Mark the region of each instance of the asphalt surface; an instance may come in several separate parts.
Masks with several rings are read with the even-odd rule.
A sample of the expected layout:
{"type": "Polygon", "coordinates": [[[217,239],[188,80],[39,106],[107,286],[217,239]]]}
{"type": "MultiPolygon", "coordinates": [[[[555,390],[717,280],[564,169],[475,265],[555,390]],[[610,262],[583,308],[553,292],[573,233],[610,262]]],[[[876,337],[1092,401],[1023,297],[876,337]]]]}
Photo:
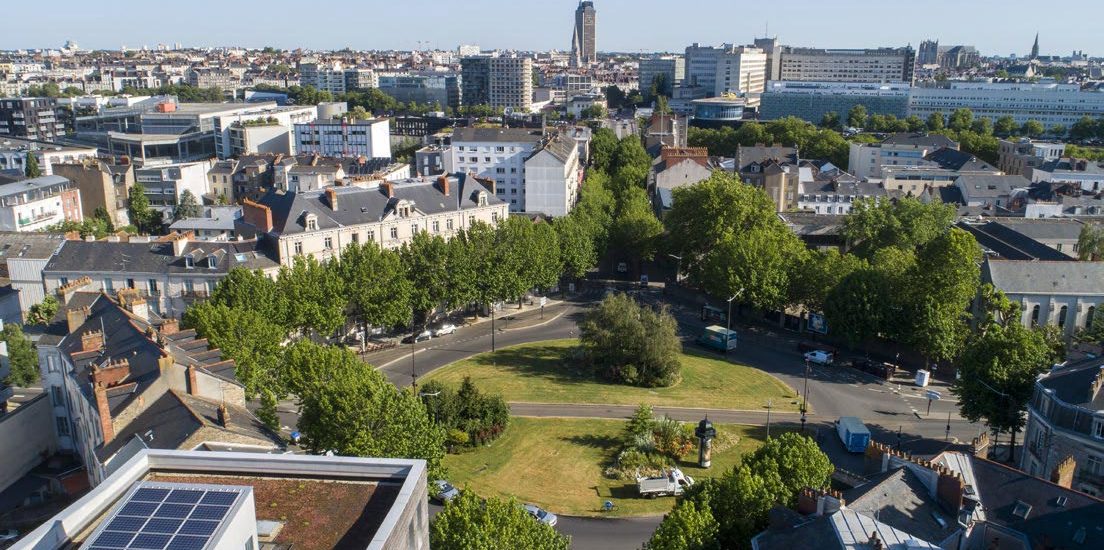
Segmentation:
{"type": "MultiPolygon", "coordinates": [[[[946,386],[929,386],[942,394],[942,399],[932,402],[930,415],[924,389],[914,387],[907,379],[888,382],[846,367],[812,365],[807,368],[797,347],[799,336],[788,332],[733,326],[741,334],[738,348],[729,353],[728,360],[764,370],[785,382],[808,400],[809,410],[804,428],[819,441],[822,448],[839,468],[861,473],[863,455],[848,453],[834,434],[834,421],[841,416],[859,416],[872,432],[872,439],[917,454],[934,454],[958,444],[967,444],[983,429],[958,417],[957,405],[946,386]]],[[[459,328],[456,333],[416,344],[365,355],[365,359],[378,367],[389,380],[402,388],[440,367],[492,349],[491,323],[483,323],[459,328]]],[[[512,328],[506,323],[496,323],[493,340],[496,348],[525,343],[578,336],[578,322],[589,305],[586,300],[600,299],[605,289],[593,289],[576,302],[567,301],[545,309],[545,320],[535,319],[536,311],[517,314],[512,328]]],[[[561,516],[557,529],[573,537],[573,549],[637,549],[648,539],[661,518],[600,519],[561,516]]],[[[624,418],[632,414],[633,406],[511,403],[512,413],[522,416],[624,418]]],[[[707,416],[719,422],[765,425],[767,402],[760,411],[740,411],[658,407],[656,411],[688,422],[707,416]]],[[[692,343],[707,323],[701,322],[696,307],[671,304],[686,347],[697,347],[692,343]]],[[[799,414],[771,412],[772,424],[801,427],[799,414]]],[[[293,403],[280,403],[281,420],[287,432],[294,426],[296,416],[293,403]]],[[[658,288],[635,293],[642,302],[656,305],[667,302],[658,288]]]]}

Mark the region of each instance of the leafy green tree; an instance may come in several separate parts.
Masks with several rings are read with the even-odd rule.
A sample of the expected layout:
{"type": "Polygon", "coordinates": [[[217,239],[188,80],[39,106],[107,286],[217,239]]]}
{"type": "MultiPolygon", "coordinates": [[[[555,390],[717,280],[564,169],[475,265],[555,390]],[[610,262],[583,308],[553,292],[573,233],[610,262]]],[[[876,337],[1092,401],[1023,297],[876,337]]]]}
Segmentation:
{"type": "Polygon", "coordinates": [[[526,278],[532,287],[544,290],[556,286],[563,271],[564,266],[562,258],[558,231],[551,223],[538,223],[531,226],[531,248],[529,252],[529,261],[526,271],[526,278]]]}
{"type": "Polygon", "coordinates": [[[533,224],[527,217],[509,217],[495,229],[495,260],[499,275],[499,297],[503,299],[520,300],[526,292],[534,286],[534,281],[530,279],[531,274],[531,256],[534,252],[533,247],[535,245],[533,224]]]}
{"type": "Polygon", "coordinates": [[[37,156],[31,152],[26,153],[25,168],[25,176],[28,178],[37,178],[43,175],[39,166],[37,156]]]}
{"type": "Polygon", "coordinates": [[[310,256],[296,256],[290,269],[285,266],[280,269],[277,281],[280,292],[288,299],[288,323],[290,327],[304,332],[313,331],[320,336],[328,337],[334,334],[342,325],[345,319],[344,311],[346,302],[343,282],[331,263],[322,263],[310,256]]]}
{"type": "Polygon", "coordinates": [[[848,113],[847,122],[848,126],[857,128],[861,128],[866,126],[868,115],[867,109],[862,104],[857,104],[850,109],[848,113]]]}
{"type": "Polygon", "coordinates": [[[609,173],[616,174],[627,168],[631,167],[641,171],[646,175],[651,166],[651,158],[644,148],[639,138],[634,135],[627,135],[619,141],[614,152],[609,173]]]}
{"type": "Polygon", "coordinates": [[[27,387],[37,382],[39,378],[38,358],[34,346],[24,334],[21,326],[15,323],[6,323],[0,333],[0,339],[6,342],[10,364],[10,374],[4,382],[9,385],[20,387],[27,387]]]}
{"type": "Polygon", "coordinates": [[[1053,351],[1040,331],[1024,328],[1017,319],[1008,319],[1005,324],[986,327],[982,333],[975,335],[956,362],[958,375],[950,390],[959,399],[959,413],[971,422],[984,421],[992,430],[1011,433],[1011,450],[1009,462],[1013,464],[1016,434],[1023,428],[1026,420],[1026,406],[1032,394],[1036,377],[1048,370],[1055,358],[1053,351]]]}
{"type": "Polygon", "coordinates": [[[944,115],[940,112],[936,112],[929,115],[926,124],[929,131],[939,131],[944,129],[945,123],[944,115]]]}
{"type": "Polygon", "coordinates": [[[566,276],[574,278],[582,278],[598,263],[598,255],[595,247],[594,236],[578,215],[569,215],[555,220],[554,228],[557,234],[560,248],[560,263],[566,276]]]}
{"type": "Polygon", "coordinates": [[[720,548],[717,538],[719,525],[708,507],[689,500],[683,500],[677,504],[673,511],[666,515],[650,539],[644,546],[645,550],[711,550],[720,548]]]}
{"type": "Polygon", "coordinates": [[[288,362],[305,366],[308,370],[300,374],[306,381],[298,391],[303,406],[298,426],[303,435],[305,447],[315,454],[331,450],[337,455],[397,458],[414,458],[426,460],[431,478],[438,479],[444,473],[441,461],[444,454],[444,431],[430,419],[422,402],[411,391],[398,389],[373,368],[362,362],[348,350],[316,346],[307,342],[299,342],[288,352],[300,357],[288,362]]]}
{"type": "Polygon", "coordinates": [[[209,298],[209,302],[223,305],[233,309],[244,309],[256,312],[270,322],[280,326],[288,327],[289,304],[287,297],[282,291],[277,283],[258,270],[249,270],[242,268],[234,268],[220,281],[209,298]]]}
{"type": "Polygon", "coordinates": [[[971,110],[967,108],[956,108],[948,118],[947,125],[951,130],[958,131],[966,130],[970,128],[973,122],[973,114],[971,110]]]}
{"type": "Polygon", "coordinates": [[[682,347],[677,335],[677,325],[673,317],[664,309],[658,312],[646,306],[638,306],[628,295],[616,294],[607,297],[595,308],[587,313],[580,327],[580,337],[583,353],[587,360],[609,379],[620,383],[648,387],[668,386],[678,380],[681,367],[679,357],[682,347]]]}
{"type": "Polygon", "coordinates": [[[251,398],[266,390],[282,396],[285,392],[278,368],[282,360],[282,342],[287,334],[285,329],[255,310],[244,308],[231,308],[223,304],[209,300],[192,305],[187,309],[183,317],[183,326],[196,329],[197,333],[210,341],[212,347],[222,350],[225,356],[234,360],[236,377],[245,387],[247,396],[251,398]]]}
{"type": "Polygon", "coordinates": [[[1018,128],[1013,117],[1005,114],[1004,116],[998,117],[994,124],[994,134],[1005,137],[1010,136],[1017,131],[1018,128]]]}
{"type": "Polygon", "coordinates": [[[202,210],[194,194],[189,190],[184,190],[181,195],[179,202],[174,210],[174,220],[202,217],[202,210]]]}
{"type": "Polygon", "coordinates": [[[955,210],[953,206],[940,203],[925,204],[914,198],[907,197],[897,201],[878,201],[871,199],[856,200],[849,215],[845,218],[842,232],[853,251],[863,257],[869,257],[879,249],[891,246],[907,249],[914,249],[945,233],[955,220],[955,210]]]}
{"type": "Polygon", "coordinates": [[[907,317],[912,320],[906,339],[927,357],[937,360],[949,360],[957,356],[965,342],[968,327],[967,310],[977,294],[980,278],[981,249],[972,235],[958,228],[952,228],[948,232],[930,241],[919,249],[914,270],[907,276],[909,288],[901,290],[912,295],[910,301],[914,309],[907,317]]]}
{"type": "Polygon", "coordinates": [[[602,119],[607,116],[606,108],[599,104],[595,104],[582,110],[580,113],[580,118],[585,120],[602,119]]]}
{"type": "Polygon", "coordinates": [[[602,254],[606,249],[617,206],[617,199],[611,189],[610,179],[605,172],[598,170],[592,170],[587,176],[582,188],[579,201],[571,215],[577,219],[586,229],[594,245],[596,258],[602,254]]]}
{"type": "Polygon", "coordinates": [[[1036,120],[1028,120],[1022,125],[1021,130],[1022,133],[1030,137],[1039,137],[1045,132],[1045,128],[1043,124],[1036,120]]]}
{"type": "Polygon", "coordinates": [[[866,262],[857,256],[850,254],[842,254],[835,249],[811,251],[802,257],[802,261],[797,264],[790,281],[791,285],[790,295],[794,303],[803,304],[813,311],[822,311],[829,292],[840,284],[842,280],[853,272],[866,266],[866,262]]]}
{"type": "Polygon", "coordinates": [[[994,128],[992,120],[986,117],[981,117],[973,120],[971,127],[972,131],[980,135],[989,136],[993,134],[994,128]]]}
{"type": "Polygon", "coordinates": [[[605,128],[599,128],[593,132],[590,144],[590,163],[593,168],[608,172],[612,169],[614,155],[618,147],[618,140],[615,133],[611,129],[605,128]]]}
{"type": "Polygon", "coordinates": [[[1096,261],[1104,259],[1104,225],[1084,224],[1081,229],[1078,240],[1078,256],[1081,261],[1096,261]]]}
{"type": "Polygon", "coordinates": [[[412,280],[408,278],[400,254],[387,250],[383,250],[374,242],[360,244],[351,244],[344,250],[336,267],[345,285],[350,308],[354,315],[369,325],[377,327],[391,327],[399,325],[409,320],[411,296],[414,290],[412,280]]]}
{"type": "Polygon", "coordinates": [[[432,235],[424,231],[418,231],[409,243],[404,243],[399,253],[406,277],[410,284],[410,301],[405,313],[406,319],[410,319],[411,307],[420,318],[428,321],[431,314],[444,303],[448,293],[447,286],[449,282],[447,261],[448,255],[448,248],[444,239],[438,235],[432,235]]]}
{"type": "Polygon", "coordinates": [[[885,328],[888,323],[891,312],[888,306],[891,301],[893,289],[889,282],[878,269],[868,267],[858,269],[847,275],[826,294],[824,301],[824,311],[829,325],[837,333],[843,336],[850,346],[854,347],[877,337],[885,328]]]}
{"type": "Polygon", "coordinates": [[[925,121],[916,115],[909,115],[905,120],[906,125],[909,132],[918,132],[922,131],[926,129],[926,125],[925,121]]]}
{"type": "Polygon", "coordinates": [[[761,477],[768,473],[775,473],[782,486],[774,491],[782,505],[791,506],[795,503],[798,492],[805,487],[820,488],[827,487],[835,469],[829,458],[820,449],[813,439],[802,434],[791,432],[785,432],[780,437],[768,439],[764,444],[742,460],[742,464],[761,477]]]}
{"type": "Polygon", "coordinates": [[[626,257],[651,260],[654,256],[658,244],[658,237],[663,234],[664,226],[654,215],[651,203],[644,189],[634,186],[624,190],[612,228],[610,236],[611,245],[626,257]]]}
{"type": "Polygon", "coordinates": [[[768,310],[774,310],[782,307],[789,301],[792,275],[795,263],[799,262],[806,250],[800,240],[790,233],[766,230],[741,233],[727,233],[716,245],[703,262],[702,269],[703,288],[712,294],[719,296],[739,295],[740,301],[768,310]]]}
{"type": "Polygon", "coordinates": [[[467,489],[450,501],[440,513],[435,516],[430,528],[430,545],[434,548],[444,548],[460,550],[481,550],[510,548],[540,550],[567,550],[570,545],[570,538],[559,533],[554,527],[533,519],[517,502],[493,497],[483,500],[467,489]]]}
{"type": "Polygon", "coordinates": [[[1098,129],[1099,125],[1098,121],[1088,116],[1084,116],[1072,125],[1069,130],[1069,136],[1072,140],[1081,141],[1090,139],[1098,135],[1098,129]]]}
{"type": "Polygon", "coordinates": [[[139,183],[135,183],[131,188],[129,192],[128,209],[129,219],[140,231],[149,233],[158,229],[161,224],[160,213],[151,208],[144,186],[139,183]]]}
{"type": "Polygon", "coordinates": [[[29,310],[27,320],[28,324],[49,324],[56,315],[59,309],[60,305],[57,299],[54,295],[46,295],[42,302],[32,305],[29,310]]]}
{"type": "Polygon", "coordinates": [[[841,120],[839,113],[834,111],[830,111],[825,113],[820,122],[820,126],[828,129],[837,130],[842,127],[841,120]]]}

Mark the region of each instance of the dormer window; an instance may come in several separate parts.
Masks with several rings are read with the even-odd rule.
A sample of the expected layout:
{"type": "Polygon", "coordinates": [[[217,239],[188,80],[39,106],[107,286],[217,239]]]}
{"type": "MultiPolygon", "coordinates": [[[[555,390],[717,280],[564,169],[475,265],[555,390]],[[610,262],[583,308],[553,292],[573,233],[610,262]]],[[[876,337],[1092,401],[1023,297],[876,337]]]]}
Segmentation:
{"type": "Polygon", "coordinates": [[[307,214],[305,217],[305,226],[307,231],[315,231],[318,229],[317,218],[316,214],[307,214]]]}
{"type": "Polygon", "coordinates": [[[477,195],[477,205],[481,207],[487,206],[487,193],[480,191],[477,195]]]}
{"type": "Polygon", "coordinates": [[[216,269],[218,265],[218,260],[216,256],[212,255],[207,257],[207,261],[209,270],[210,269],[216,269]]]}
{"type": "Polygon", "coordinates": [[[185,266],[190,269],[195,267],[194,264],[194,259],[191,255],[187,255],[184,259],[185,259],[185,266]]]}

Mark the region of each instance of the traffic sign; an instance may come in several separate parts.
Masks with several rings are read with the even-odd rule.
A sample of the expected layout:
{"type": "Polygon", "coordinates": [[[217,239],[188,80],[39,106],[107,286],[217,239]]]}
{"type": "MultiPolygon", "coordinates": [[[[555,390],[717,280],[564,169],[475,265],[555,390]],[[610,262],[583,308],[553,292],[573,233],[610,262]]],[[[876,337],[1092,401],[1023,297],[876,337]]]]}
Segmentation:
{"type": "Polygon", "coordinates": [[[926,395],[928,400],[940,400],[942,396],[941,396],[940,392],[933,390],[927,390],[926,395]]]}

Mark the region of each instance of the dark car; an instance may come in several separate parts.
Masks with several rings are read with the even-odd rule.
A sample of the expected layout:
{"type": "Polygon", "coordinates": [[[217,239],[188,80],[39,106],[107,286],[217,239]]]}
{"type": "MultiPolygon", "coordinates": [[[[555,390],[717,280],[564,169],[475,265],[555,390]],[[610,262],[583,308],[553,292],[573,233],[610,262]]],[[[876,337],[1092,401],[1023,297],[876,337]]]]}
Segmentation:
{"type": "Polygon", "coordinates": [[[856,369],[886,380],[892,379],[897,369],[896,365],[887,362],[877,361],[866,358],[858,358],[851,361],[851,366],[856,369]]]}

